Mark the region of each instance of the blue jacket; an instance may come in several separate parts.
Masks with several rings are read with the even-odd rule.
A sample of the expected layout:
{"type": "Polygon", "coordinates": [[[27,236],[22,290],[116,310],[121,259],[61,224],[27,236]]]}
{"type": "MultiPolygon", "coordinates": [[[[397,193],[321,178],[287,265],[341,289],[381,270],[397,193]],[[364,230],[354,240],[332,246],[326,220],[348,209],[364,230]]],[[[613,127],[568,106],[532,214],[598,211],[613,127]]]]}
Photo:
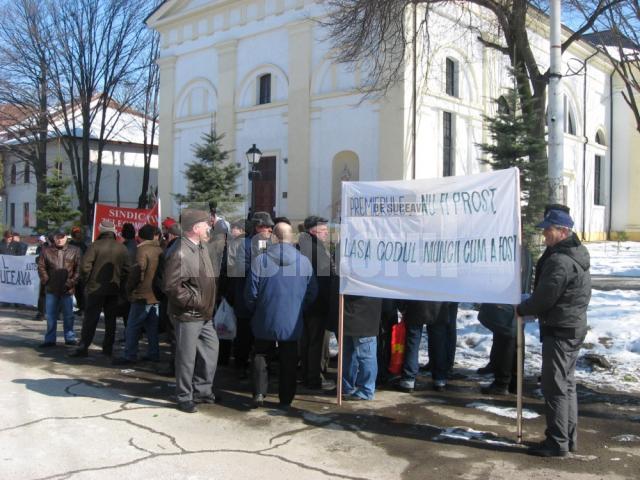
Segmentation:
{"type": "Polygon", "coordinates": [[[278,243],[269,246],[266,252],[256,257],[252,263],[250,276],[247,280],[244,294],[247,308],[254,313],[251,322],[252,330],[255,337],[262,340],[291,341],[298,340],[301,336],[303,324],[302,316],[303,310],[315,300],[317,293],[317,286],[309,260],[289,244],[278,243]]]}

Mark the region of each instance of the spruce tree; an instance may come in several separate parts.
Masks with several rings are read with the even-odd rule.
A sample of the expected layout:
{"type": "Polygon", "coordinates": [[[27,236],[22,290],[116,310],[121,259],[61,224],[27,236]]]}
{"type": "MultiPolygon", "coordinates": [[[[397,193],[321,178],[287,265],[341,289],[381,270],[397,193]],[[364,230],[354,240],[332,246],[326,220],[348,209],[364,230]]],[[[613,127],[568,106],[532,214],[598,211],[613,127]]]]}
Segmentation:
{"type": "Polygon", "coordinates": [[[492,142],[480,145],[481,150],[490,157],[482,161],[491,165],[494,170],[518,167],[520,172],[521,205],[523,232],[527,244],[532,248],[537,242],[539,230],[534,227],[541,219],[547,199],[547,177],[548,167],[545,154],[546,142],[541,141],[533,132],[531,123],[523,117],[519,97],[514,90],[510,90],[505,96],[498,100],[498,111],[495,117],[484,117],[492,142]]]}
{"type": "Polygon", "coordinates": [[[68,177],[64,177],[57,169],[54,169],[54,173],[47,178],[47,194],[38,193],[38,200],[42,206],[37,212],[38,217],[44,219],[45,228],[39,228],[37,233],[47,233],[48,230],[62,228],[65,224],[79,219],[80,211],[70,208],[71,198],[67,191],[71,181],[68,177]]]}
{"type": "Polygon", "coordinates": [[[224,135],[217,135],[215,131],[202,135],[202,143],[195,145],[193,150],[197,161],[188,164],[184,174],[188,181],[187,194],[174,194],[178,202],[184,205],[197,206],[201,208],[206,207],[211,202],[216,202],[219,210],[230,213],[242,198],[235,197],[235,190],[237,183],[237,178],[243,169],[237,164],[227,161],[229,157],[229,152],[222,149],[221,141],[224,135]]]}

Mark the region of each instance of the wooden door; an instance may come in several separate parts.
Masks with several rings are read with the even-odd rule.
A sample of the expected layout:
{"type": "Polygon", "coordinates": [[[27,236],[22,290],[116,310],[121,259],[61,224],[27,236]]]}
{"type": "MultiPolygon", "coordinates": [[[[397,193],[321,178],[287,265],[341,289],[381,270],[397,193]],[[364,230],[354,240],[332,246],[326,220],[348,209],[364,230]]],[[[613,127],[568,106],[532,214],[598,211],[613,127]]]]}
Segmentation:
{"type": "Polygon", "coordinates": [[[262,211],[269,212],[274,218],[275,214],[276,190],[276,156],[262,157],[256,169],[261,173],[253,180],[254,198],[255,206],[254,211],[262,211]]]}

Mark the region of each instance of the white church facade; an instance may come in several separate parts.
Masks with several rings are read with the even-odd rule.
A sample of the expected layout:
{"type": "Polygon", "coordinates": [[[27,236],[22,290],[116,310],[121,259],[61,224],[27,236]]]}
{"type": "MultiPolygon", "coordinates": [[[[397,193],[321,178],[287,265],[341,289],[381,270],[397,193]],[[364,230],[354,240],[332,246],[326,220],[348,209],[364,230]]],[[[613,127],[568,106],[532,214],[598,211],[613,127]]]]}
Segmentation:
{"type": "MultiPolygon", "coordinates": [[[[367,79],[365,67],[337,64],[332,61],[331,42],[317,20],[326,16],[326,4],[315,0],[166,0],[146,21],[161,34],[160,79],[159,190],[165,214],[178,213],[172,194],[186,191],[185,166],[194,160],[193,145],[199,142],[202,134],[212,129],[223,135],[225,148],[232,151],[231,160],[245,167],[236,191],[246,199],[241,211],[246,212],[253,190],[256,210],[266,210],[298,221],[312,213],[336,219],[341,180],[390,180],[473,174],[487,169],[478,144],[489,141],[483,118],[495,114],[496,100],[510,88],[507,59],[481,44],[473,33],[459,25],[444,11],[430,34],[435,43],[417,76],[426,80],[419,85],[416,130],[416,163],[413,167],[412,76],[408,67],[402,80],[382,98],[364,97],[359,89],[367,79]],[[255,144],[261,150],[260,179],[250,183],[245,152],[255,144]]],[[[626,231],[630,238],[640,237],[640,214],[631,207],[638,204],[638,160],[631,154],[640,147],[640,138],[608,64],[588,42],[576,42],[563,55],[565,76],[562,83],[565,110],[564,175],[567,202],[576,220],[576,229],[590,239],[604,239],[609,232],[626,231]]],[[[548,65],[548,34],[544,17],[533,21],[530,36],[540,66],[548,65]]]]}

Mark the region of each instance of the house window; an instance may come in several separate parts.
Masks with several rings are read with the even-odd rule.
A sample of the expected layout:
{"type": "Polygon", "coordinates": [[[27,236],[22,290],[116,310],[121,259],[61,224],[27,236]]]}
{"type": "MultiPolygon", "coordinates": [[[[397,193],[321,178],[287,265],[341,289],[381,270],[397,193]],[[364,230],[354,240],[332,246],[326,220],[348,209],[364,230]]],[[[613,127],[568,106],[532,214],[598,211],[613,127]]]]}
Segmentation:
{"type": "Polygon", "coordinates": [[[63,169],[63,165],[61,161],[56,161],[54,165],[55,170],[58,177],[61,177],[63,169]]]}
{"type": "Polygon", "coordinates": [[[265,74],[260,76],[258,82],[259,87],[258,96],[258,104],[263,105],[261,104],[266,104],[271,103],[271,74],[265,74]]]}
{"type": "Polygon", "coordinates": [[[564,128],[564,133],[567,133],[571,135],[576,135],[576,127],[575,114],[572,109],[567,97],[565,95],[564,100],[564,113],[565,117],[564,128]]]}
{"type": "Polygon", "coordinates": [[[11,228],[15,228],[15,203],[11,203],[10,206],[10,222],[11,228]]]}
{"type": "Polygon", "coordinates": [[[25,163],[24,172],[24,183],[26,183],[26,184],[30,183],[30,165],[27,163],[25,163]]]}
{"type": "Polygon", "coordinates": [[[23,206],[23,227],[29,227],[30,225],[30,212],[29,203],[24,203],[23,206]]]}
{"type": "Polygon", "coordinates": [[[13,164],[11,165],[10,174],[10,183],[13,185],[15,185],[17,180],[17,168],[15,164],[13,164]]]}
{"type": "Polygon", "coordinates": [[[453,124],[454,116],[451,112],[443,112],[443,176],[451,176],[455,175],[455,141],[454,122],[453,124]]]}
{"type": "Polygon", "coordinates": [[[446,94],[455,97],[459,97],[458,86],[458,65],[456,61],[450,58],[446,58],[446,94]]]}
{"type": "Polygon", "coordinates": [[[603,205],[602,184],[602,174],[604,159],[604,157],[599,155],[595,155],[594,172],[594,205],[603,205]]]}

